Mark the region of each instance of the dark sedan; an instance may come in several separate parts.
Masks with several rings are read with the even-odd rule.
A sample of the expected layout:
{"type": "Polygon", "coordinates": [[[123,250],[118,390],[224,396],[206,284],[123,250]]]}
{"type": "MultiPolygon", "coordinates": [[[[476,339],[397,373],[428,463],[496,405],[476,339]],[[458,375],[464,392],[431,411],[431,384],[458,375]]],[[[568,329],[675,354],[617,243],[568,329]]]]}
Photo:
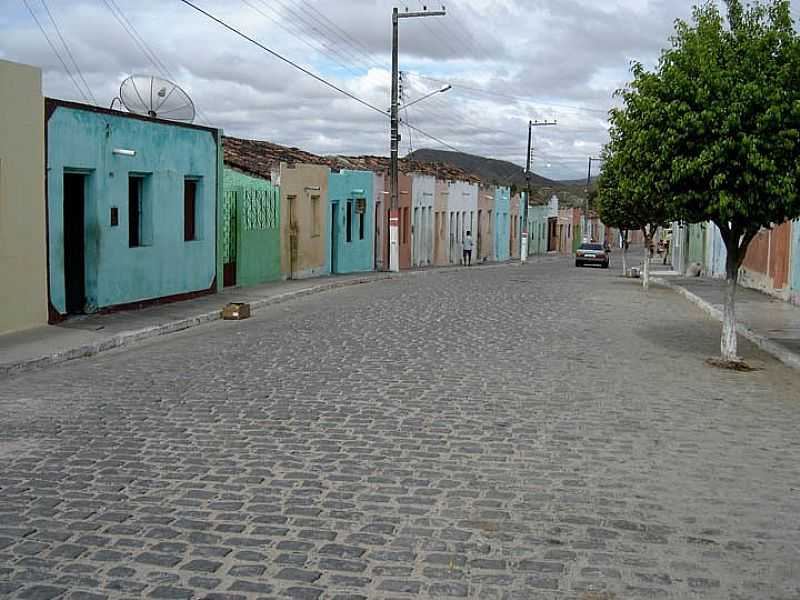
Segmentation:
{"type": "Polygon", "coordinates": [[[587,264],[594,264],[599,265],[603,268],[609,268],[609,252],[602,244],[596,243],[582,243],[576,251],[575,260],[575,267],[581,267],[587,264]]]}

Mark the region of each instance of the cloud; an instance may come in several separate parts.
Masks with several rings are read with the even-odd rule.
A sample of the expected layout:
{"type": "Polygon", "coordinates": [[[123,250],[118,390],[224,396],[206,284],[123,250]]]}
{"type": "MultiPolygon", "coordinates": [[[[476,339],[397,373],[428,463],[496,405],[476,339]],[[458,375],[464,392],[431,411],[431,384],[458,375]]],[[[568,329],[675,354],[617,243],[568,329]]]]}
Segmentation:
{"type": "MultiPolygon", "coordinates": [[[[525,164],[528,119],[558,119],[558,126],[534,129],[534,169],[550,178],[583,177],[587,156],[597,154],[607,138],[606,110],[614,104],[613,91],[626,83],[631,59],[653,64],[668,40],[675,17],[689,17],[690,7],[667,0],[611,0],[602,4],[585,0],[449,0],[446,16],[400,20],[400,60],[407,102],[443,85],[424,76],[453,83],[453,89],[416,104],[402,115],[407,122],[464,151],[525,164]]],[[[388,119],[298,71],[177,1],[167,3],[156,0],[47,0],[47,4],[98,103],[108,107],[123,78],[132,73],[159,73],[161,66],[191,95],[199,110],[199,118],[234,135],[264,139],[321,153],[388,153],[388,119]],[[129,35],[130,22],[145,43],[129,35]]],[[[392,2],[388,0],[344,0],[336,3],[320,0],[196,0],[199,5],[271,48],[382,110],[389,107],[392,2]]],[[[0,14],[0,57],[41,66],[46,95],[76,100],[83,99],[22,3],[0,14]]],[[[442,146],[404,127],[401,149],[442,146]]],[[[39,1],[30,3],[55,45],[61,42],[39,1]]],[[[410,10],[439,9],[439,3],[408,1],[410,10]]]]}

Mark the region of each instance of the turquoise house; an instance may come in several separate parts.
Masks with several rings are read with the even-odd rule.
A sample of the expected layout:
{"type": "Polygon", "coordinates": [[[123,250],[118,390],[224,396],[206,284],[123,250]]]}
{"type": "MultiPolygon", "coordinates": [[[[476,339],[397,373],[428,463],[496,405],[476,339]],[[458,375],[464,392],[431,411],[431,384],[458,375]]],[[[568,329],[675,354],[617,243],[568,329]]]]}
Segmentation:
{"type": "Polygon", "coordinates": [[[498,186],[495,190],[495,241],[494,254],[495,260],[499,262],[510,260],[510,188],[498,186]]]}
{"type": "Polygon", "coordinates": [[[218,130],[47,98],[45,105],[46,135],[46,203],[48,211],[48,261],[50,320],[54,322],[69,314],[88,313],[107,308],[214,292],[220,283],[217,279],[217,201],[220,194],[222,160],[221,135],[218,130]]]}
{"type": "Polygon", "coordinates": [[[542,255],[555,248],[555,240],[551,240],[551,230],[554,229],[557,218],[559,205],[557,196],[552,196],[548,203],[544,205],[533,205],[529,207],[528,218],[528,223],[530,239],[529,244],[529,255],[542,255]]]}
{"type": "Polygon", "coordinates": [[[331,172],[329,178],[328,195],[330,211],[326,229],[326,239],[328,243],[326,258],[327,271],[333,274],[372,271],[374,263],[374,192],[373,188],[374,174],[369,171],[342,170],[331,172]]]}

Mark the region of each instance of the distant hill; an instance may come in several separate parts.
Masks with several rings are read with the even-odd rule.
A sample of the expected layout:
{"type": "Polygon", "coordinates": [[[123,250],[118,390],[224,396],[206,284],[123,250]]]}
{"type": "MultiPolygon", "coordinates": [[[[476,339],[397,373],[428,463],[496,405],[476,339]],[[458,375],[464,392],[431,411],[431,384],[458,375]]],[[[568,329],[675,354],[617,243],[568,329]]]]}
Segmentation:
{"type": "MultiPolygon", "coordinates": [[[[520,190],[524,189],[526,182],[524,169],[518,165],[510,162],[452,151],[429,149],[419,149],[408,155],[415,160],[427,162],[438,162],[451,165],[471,174],[475,175],[488,182],[500,185],[514,186],[520,190]]],[[[549,179],[533,172],[531,176],[532,198],[537,202],[545,202],[552,193],[557,193],[563,206],[584,206],[586,180],[568,180],[562,181],[549,179]]],[[[592,184],[597,180],[593,176],[592,184]]]]}
{"type": "MultiPolygon", "coordinates": [[[[476,175],[485,181],[502,185],[515,185],[521,188],[526,182],[524,168],[510,162],[458,152],[429,149],[419,149],[408,156],[416,160],[428,162],[439,162],[455,166],[469,173],[476,175]]],[[[536,174],[531,173],[531,183],[535,186],[556,186],[557,182],[536,174]]]]}

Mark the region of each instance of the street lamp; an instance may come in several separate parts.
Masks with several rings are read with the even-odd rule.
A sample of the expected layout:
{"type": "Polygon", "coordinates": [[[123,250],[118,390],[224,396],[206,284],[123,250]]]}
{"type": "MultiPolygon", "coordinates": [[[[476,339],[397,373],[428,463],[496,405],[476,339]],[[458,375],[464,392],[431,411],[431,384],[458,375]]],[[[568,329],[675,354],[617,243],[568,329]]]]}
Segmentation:
{"type": "Polygon", "coordinates": [[[439,89],[433,91],[419,98],[399,107],[398,110],[403,110],[410,106],[426,99],[436,94],[440,93],[444,93],[452,89],[452,85],[448,84],[439,89]]]}

